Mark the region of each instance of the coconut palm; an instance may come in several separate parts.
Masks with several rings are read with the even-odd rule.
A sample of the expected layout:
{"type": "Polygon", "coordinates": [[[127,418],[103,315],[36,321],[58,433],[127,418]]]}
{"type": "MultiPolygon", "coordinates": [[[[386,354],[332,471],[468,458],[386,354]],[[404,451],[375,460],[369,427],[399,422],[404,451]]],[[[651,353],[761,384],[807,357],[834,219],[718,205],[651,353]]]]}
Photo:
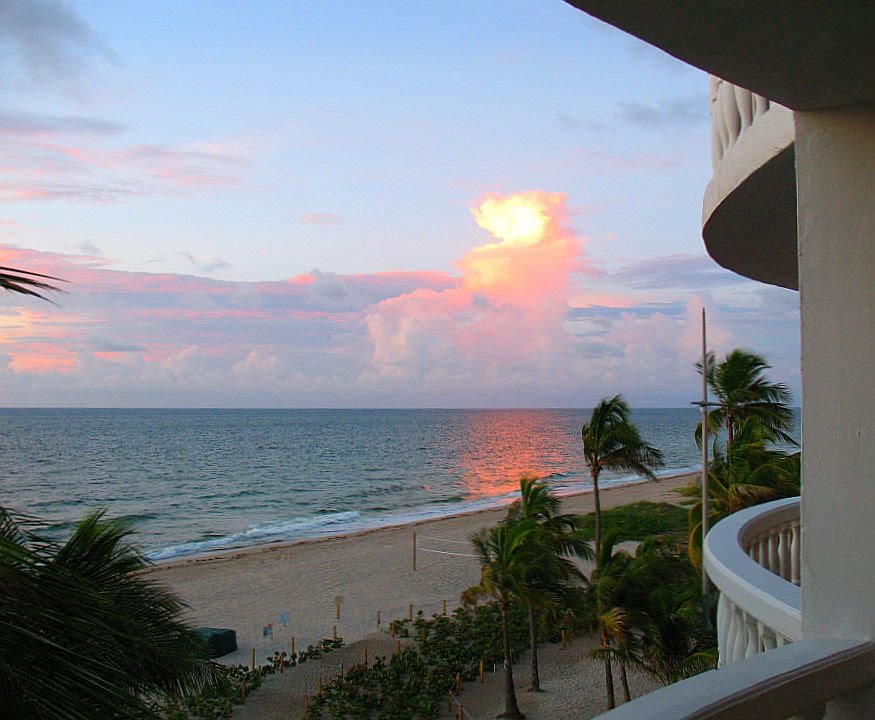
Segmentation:
{"type": "Polygon", "coordinates": [[[521,587],[522,599],[527,607],[531,656],[531,691],[540,692],[537,632],[539,610],[559,607],[565,598],[569,587],[587,580],[573,562],[565,556],[572,555],[587,559],[592,559],[592,551],[579,529],[580,516],[560,513],[561,501],[543,481],[532,477],[522,476],[520,480],[520,498],[511,505],[505,523],[529,522],[534,524],[533,530],[528,536],[523,552],[543,560],[526,566],[526,574],[521,587]]]}
{"type": "Polygon", "coordinates": [[[595,551],[598,556],[601,543],[601,510],[598,480],[603,469],[631,471],[655,480],[654,470],[662,465],[662,452],[642,440],[637,427],[630,421],[630,408],[620,394],[610,398],[603,399],[593,410],[590,421],[583,426],[581,433],[585,457],[592,478],[595,519],[595,551]]]}
{"type": "Polygon", "coordinates": [[[180,620],[183,603],[140,573],[148,564],[143,557],[127,540],[129,530],[121,523],[104,519],[101,513],[92,514],[79,523],[69,540],[61,545],[46,541],[29,532],[25,523],[0,507],[0,648],[0,704],[7,718],[62,719],[155,717],[148,699],[166,693],[177,695],[198,688],[218,675],[218,668],[206,658],[206,648],[180,620]]]}
{"type": "Polygon", "coordinates": [[[479,557],[481,564],[480,584],[467,590],[464,597],[489,596],[497,601],[501,618],[505,684],[505,711],[499,717],[520,719],[525,717],[518,707],[514,685],[509,624],[509,615],[512,602],[525,595],[525,582],[531,566],[543,559],[534,554],[533,544],[529,542],[531,533],[536,532],[536,525],[528,519],[510,523],[501,523],[489,529],[484,529],[471,535],[470,539],[479,557]]]}
{"type": "MultiPolygon", "coordinates": [[[[709,353],[706,359],[706,370],[707,382],[719,405],[709,412],[709,432],[725,429],[727,450],[731,449],[735,441],[735,436],[741,424],[748,420],[756,420],[770,435],[769,440],[795,446],[795,442],[789,434],[792,412],[788,406],[790,394],[785,384],[770,382],[764,373],[771,368],[762,357],[742,349],[734,349],[718,363],[713,353],[709,353]]],[[[701,422],[696,430],[697,443],[701,443],[701,422]]],[[[698,373],[702,373],[702,366],[700,361],[696,366],[698,373]]]]}
{"type": "MultiPolygon", "coordinates": [[[[713,446],[713,459],[708,470],[709,525],[713,526],[716,522],[741,509],[772,500],[799,495],[801,472],[800,454],[783,452],[772,445],[773,434],[755,418],[747,418],[737,424],[733,445],[723,449],[715,442],[713,446]]],[[[690,526],[688,551],[690,560],[697,567],[701,561],[701,490],[696,484],[682,489],[682,493],[694,499],[689,511],[690,526]]]]}

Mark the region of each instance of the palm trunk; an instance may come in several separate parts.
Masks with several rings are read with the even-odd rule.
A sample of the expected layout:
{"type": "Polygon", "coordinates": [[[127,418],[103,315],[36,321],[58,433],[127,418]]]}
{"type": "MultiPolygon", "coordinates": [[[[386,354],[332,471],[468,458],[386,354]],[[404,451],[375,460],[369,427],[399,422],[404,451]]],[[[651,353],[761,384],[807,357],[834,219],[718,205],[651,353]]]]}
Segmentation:
{"type": "MultiPolygon", "coordinates": [[[[610,655],[606,653],[603,656],[605,671],[605,679],[608,704],[607,710],[614,709],[616,705],[612,669],[612,665],[610,655]]],[[[609,648],[609,643],[603,631],[601,635],[602,648],[609,648]]]]}
{"type": "Polygon", "coordinates": [[[502,634],[504,654],[505,693],[505,712],[498,716],[515,720],[520,720],[526,717],[519,710],[515,693],[510,642],[508,610],[507,601],[500,601],[500,608],[502,623],[502,634]]]}
{"type": "Polygon", "coordinates": [[[599,557],[601,542],[601,511],[598,484],[599,471],[595,469],[591,469],[591,475],[593,486],[594,509],[595,523],[594,540],[596,557],[599,557]]]}
{"type": "Polygon", "coordinates": [[[539,677],[538,655],[537,648],[537,638],[536,615],[533,603],[529,600],[527,603],[528,607],[528,614],[530,641],[531,657],[531,684],[530,691],[535,692],[541,692],[539,677]]]}
{"type": "Polygon", "coordinates": [[[621,683],[625,702],[629,702],[631,699],[630,692],[627,675],[627,669],[626,665],[624,661],[620,660],[620,667],[621,683]]]}

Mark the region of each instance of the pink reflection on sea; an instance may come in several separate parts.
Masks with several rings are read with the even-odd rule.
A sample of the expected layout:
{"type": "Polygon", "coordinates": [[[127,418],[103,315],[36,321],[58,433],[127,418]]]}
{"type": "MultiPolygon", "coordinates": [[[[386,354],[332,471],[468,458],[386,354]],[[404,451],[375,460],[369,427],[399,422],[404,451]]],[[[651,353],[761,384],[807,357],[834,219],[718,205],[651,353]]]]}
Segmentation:
{"type": "Polygon", "coordinates": [[[570,471],[567,447],[569,429],[543,411],[506,410],[476,412],[470,415],[464,431],[471,442],[462,442],[458,459],[461,472],[460,479],[466,500],[476,500],[503,496],[518,490],[520,476],[525,475],[545,478],[570,471]]]}

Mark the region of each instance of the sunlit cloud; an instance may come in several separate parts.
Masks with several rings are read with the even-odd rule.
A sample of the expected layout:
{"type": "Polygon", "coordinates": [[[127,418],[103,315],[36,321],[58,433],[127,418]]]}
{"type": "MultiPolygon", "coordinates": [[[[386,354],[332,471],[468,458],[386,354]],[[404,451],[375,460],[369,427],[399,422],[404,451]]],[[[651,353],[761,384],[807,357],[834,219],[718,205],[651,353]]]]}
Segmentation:
{"type": "Polygon", "coordinates": [[[193,275],[120,271],[93,246],[81,254],[44,253],[0,245],[0,264],[29,269],[69,280],[55,305],[0,294],[0,402],[13,405],[266,406],[589,406],[605,395],[623,391],[635,405],[683,404],[698,391],[693,365],[699,353],[700,307],[708,308],[710,342],[718,353],[743,345],[767,356],[776,376],[798,389],[798,313],[794,293],[766,288],[751,293],[750,282],[722,270],[705,257],[674,256],[651,258],[606,270],[584,252],[586,239],[572,228],[563,194],[536,191],[483,197],[472,208],[473,219],[489,237],[457,258],[455,273],[426,270],[343,275],[317,269],[280,281],[232,282],[203,276],[220,259],[191,257],[193,275]]]}

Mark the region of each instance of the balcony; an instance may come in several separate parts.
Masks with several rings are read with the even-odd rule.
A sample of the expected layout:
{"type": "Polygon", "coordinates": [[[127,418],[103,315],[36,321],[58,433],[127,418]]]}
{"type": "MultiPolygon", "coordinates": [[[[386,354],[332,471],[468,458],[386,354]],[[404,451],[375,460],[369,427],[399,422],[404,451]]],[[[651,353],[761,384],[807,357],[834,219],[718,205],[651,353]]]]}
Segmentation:
{"type": "Polygon", "coordinates": [[[712,161],[714,175],[706,190],[703,203],[703,237],[709,253],[721,266],[756,280],[793,289],[798,289],[796,191],[793,114],[790,110],[750,91],[711,76],[709,97],[712,125],[712,161]]]}
{"type": "Polygon", "coordinates": [[[830,639],[802,639],[801,598],[801,545],[800,498],[788,498],[742,510],[719,522],[707,536],[704,549],[704,564],[714,585],[720,590],[718,617],[719,668],[648,694],[599,717],[605,720],[664,720],[668,718],[740,720],[753,717],[763,720],[783,720],[797,715],[812,720],[823,717],[828,702],[870,689],[875,679],[875,643],[856,640],[830,639]]]}
{"type": "Polygon", "coordinates": [[[709,577],[720,592],[717,621],[719,653],[719,665],[726,665],[800,639],[802,635],[800,573],[801,528],[799,498],[780,500],[739,511],[717,524],[707,536],[704,549],[704,562],[709,577]]]}

